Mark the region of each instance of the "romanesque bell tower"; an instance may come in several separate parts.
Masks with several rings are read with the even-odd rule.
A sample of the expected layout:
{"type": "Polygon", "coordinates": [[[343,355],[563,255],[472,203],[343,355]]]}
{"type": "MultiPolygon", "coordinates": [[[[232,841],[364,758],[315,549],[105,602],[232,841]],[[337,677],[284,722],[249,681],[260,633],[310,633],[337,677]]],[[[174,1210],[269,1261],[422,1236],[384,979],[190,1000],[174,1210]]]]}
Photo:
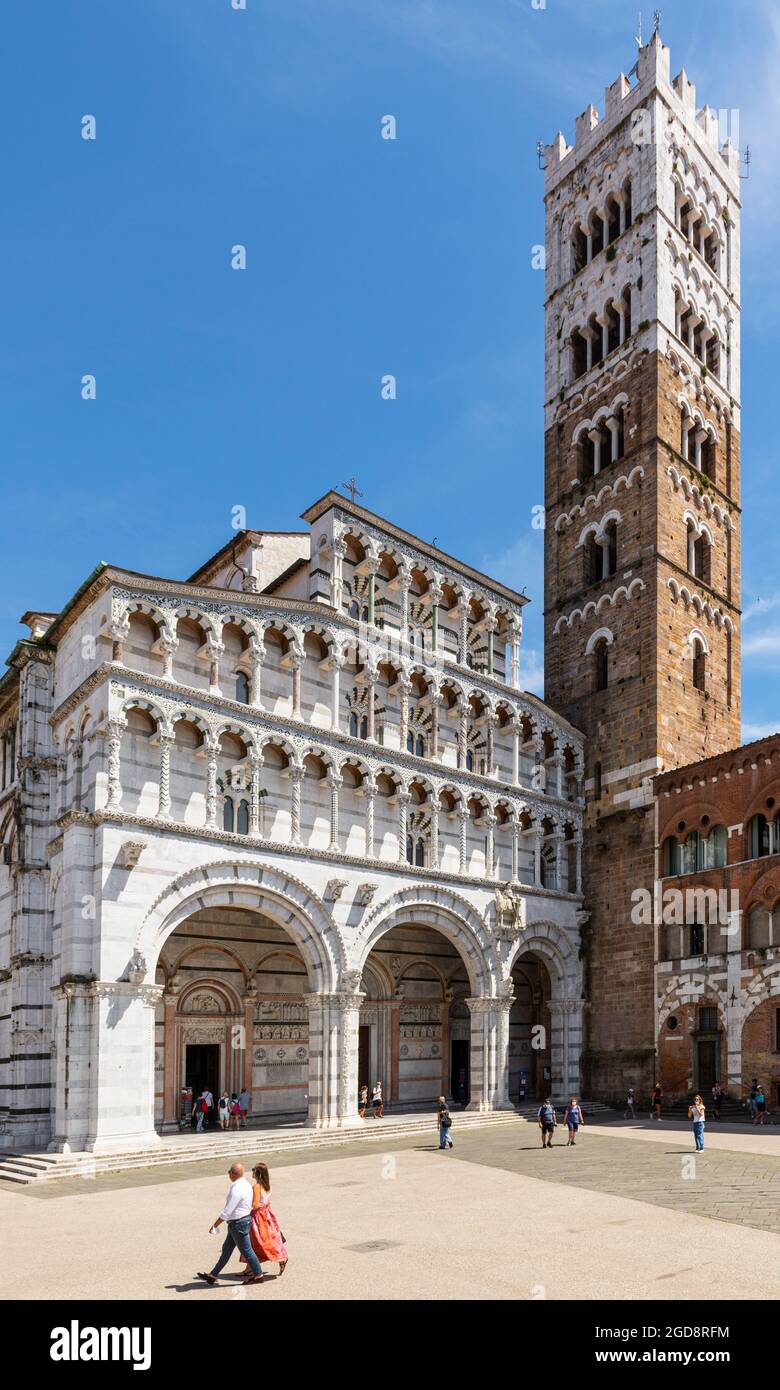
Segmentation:
{"type": "Polygon", "coordinates": [[[639,52],[634,83],[621,74],[606,91],[603,117],[590,105],[577,121],[573,148],[560,134],[546,152],[545,443],[545,698],[587,734],[584,888],[591,921],[584,929],[588,1001],[584,1084],[588,1095],[617,1099],[631,1082],[643,1090],[654,1080],[653,927],[632,922],[631,895],[636,887],[653,887],[655,838],[651,779],[659,770],[686,764],[740,743],[739,294],[740,173],[738,152],[710,108],[697,109],[695,89],[683,71],[670,82],[669,53],[657,34],[639,52]]]}

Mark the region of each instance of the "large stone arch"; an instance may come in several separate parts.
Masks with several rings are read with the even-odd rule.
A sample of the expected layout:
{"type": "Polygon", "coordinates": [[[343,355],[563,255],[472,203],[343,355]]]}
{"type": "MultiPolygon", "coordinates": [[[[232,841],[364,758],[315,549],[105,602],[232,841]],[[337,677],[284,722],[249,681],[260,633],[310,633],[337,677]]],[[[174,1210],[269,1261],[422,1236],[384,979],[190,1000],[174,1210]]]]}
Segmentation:
{"type": "Polygon", "coordinates": [[[148,977],[152,978],[162,946],[174,930],[194,912],[210,906],[239,907],[262,912],[288,933],[295,942],[307,967],[312,993],[334,991],[348,962],[340,932],[321,900],[302,881],[287,873],[256,861],[222,860],[199,866],[181,874],[169,884],[149,910],[139,927],[134,945],[137,953],[144,960],[148,977]]]}
{"type": "Polygon", "coordinates": [[[500,973],[495,945],[483,918],[465,898],[445,887],[423,883],[402,889],[380,902],[366,918],[356,936],[350,951],[352,968],[361,972],[372,949],[381,938],[394,927],[406,925],[428,926],[441,932],[459,951],[467,971],[472,994],[476,997],[489,997],[495,993],[500,973]]]}
{"type": "Polygon", "coordinates": [[[548,1005],[551,1021],[550,1055],[551,1087],[557,1099],[565,1099],[568,1094],[579,1093],[581,1086],[581,1059],[583,1035],[582,970],[574,940],[557,924],[549,920],[528,923],[512,946],[505,963],[506,978],[511,979],[512,970],[528,952],[537,956],[545,963],[550,980],[551,994],[548,1005]]]}

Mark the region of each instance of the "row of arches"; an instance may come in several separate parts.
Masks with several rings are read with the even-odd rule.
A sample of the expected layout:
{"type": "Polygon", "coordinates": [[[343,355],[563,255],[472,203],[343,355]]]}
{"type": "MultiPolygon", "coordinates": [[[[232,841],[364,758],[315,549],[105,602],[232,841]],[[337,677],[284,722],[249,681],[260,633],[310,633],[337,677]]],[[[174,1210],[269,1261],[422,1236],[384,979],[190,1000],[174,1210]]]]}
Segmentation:
{"type": "MultiPolygon", "coordinates": [[[[579,881],[579,819],[508,795],[492,797],[478,789],[400,772],[390,764],[371,766],[357,756],[339,756],[315,743],[300,750],[273,733],[252,741],[235,725],[213,734],[198,716],[184,711],[167,720],[146,701],[131,699],[125,706],[123,721],[113,720],[109,726],[108,807],[131,814],[323,851],[400,862],[482,877],[516,877],[568,891],[579,881]]],[[[561,777],[577,776],[572,754],[562,762],[561,777]]]]}
{"type": "Polygon", "coordinates": [[[571,379],[576,380],[604,360],[632,335],[632,311],[633,287],[628,283],[617,296],[610,297],[600,312],[591,313],[586,323],[573,329],[570,336],[572,369],[571,379]]]}
{"type": "MultiPolygon", "coordinates": [[[[683,875],[726,866],[728,861],[727,854],[728,835],[726,827],[721,824],[712,826],[708,824],[703,828],[682,826],[676,833],[666,837],[662,846],[662,875],[667,876],[683,875]]],[[[750,860],[780,854],[780,813],[772,808],[769,814],[758,812],[749,817],[741,834],[735,838],[737,861],[743,859],[750,860]]]]}
{"type": "Polygon", "coordinates": [[[723,336],[719,327],[711,321],[706,310],[696,304],[677,284],[675,290],[675,334],[686,346],[691,354],[718,380],[723,380],[723,360],[728,348],[728,339],[723,336]]]}
{"type": "Polygon", "coordinates": [[[631,226],[633,220],[632,181],[627,177],[619,188],[608,193],[601,207],[593,207],[582,221],[576,223],[571,234],[571,274],[575,275],[612,244],[631,226]]]}

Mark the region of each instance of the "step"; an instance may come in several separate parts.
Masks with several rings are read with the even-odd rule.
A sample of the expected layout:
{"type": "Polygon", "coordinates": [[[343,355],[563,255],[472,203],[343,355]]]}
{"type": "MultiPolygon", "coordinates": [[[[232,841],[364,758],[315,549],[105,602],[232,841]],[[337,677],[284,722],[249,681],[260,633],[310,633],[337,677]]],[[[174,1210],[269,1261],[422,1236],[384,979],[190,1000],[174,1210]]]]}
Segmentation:
{"type": "MultiPolygon", "coordinates": [[[[203,1139],[199,1136],[185,1135],[154,1148],[125,1150],[109,1154],[76,1153],[72,1154],[0,1154],[0,1180],[18,1183],[42,1183],[77,1176],[87,1179],[97,1174],[210,1160],[235,1151],[235,1141],[261,1149],[264,1153],[328,1147],[339,1144],[383,1138],[391,1139],[435,1132],[435,1118],[429,1112],[423,1115],[365,1122],[365,1128],[337,1130],[313,1130],[301,1128],[297,1131],[251,1130],[223,1133],[203,1139]]],[[[510,1123],[525,1123],[525,1117],[513,1111],[455,1113],[456,1129],[510,1123]]]]}

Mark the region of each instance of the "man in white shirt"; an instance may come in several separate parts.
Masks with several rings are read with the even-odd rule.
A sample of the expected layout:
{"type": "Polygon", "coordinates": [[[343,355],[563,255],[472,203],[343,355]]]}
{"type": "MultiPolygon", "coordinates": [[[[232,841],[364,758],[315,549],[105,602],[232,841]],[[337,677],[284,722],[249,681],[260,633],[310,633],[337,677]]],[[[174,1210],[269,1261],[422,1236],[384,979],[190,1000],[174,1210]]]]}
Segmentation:
{"type": "Polygon", "coordinates": [[[262,1282],[262,1272],[260,1263],[251,1245],[250,1234],[253,1191],[251,1183],[245,1178],[243,1165],[237,1162],[230,1167],[229,1174],[231,1185],[223,1210],[213,1224],[212,1231],[226,1222],[227,1232],[220,1256],[211,1272],[198,1272],[197,1277],[212,1285],[216,1284],[218,1275],[227,1263],[235,1247],[247,1259],[248,1271],[245,1283],[262,1282]]]}

